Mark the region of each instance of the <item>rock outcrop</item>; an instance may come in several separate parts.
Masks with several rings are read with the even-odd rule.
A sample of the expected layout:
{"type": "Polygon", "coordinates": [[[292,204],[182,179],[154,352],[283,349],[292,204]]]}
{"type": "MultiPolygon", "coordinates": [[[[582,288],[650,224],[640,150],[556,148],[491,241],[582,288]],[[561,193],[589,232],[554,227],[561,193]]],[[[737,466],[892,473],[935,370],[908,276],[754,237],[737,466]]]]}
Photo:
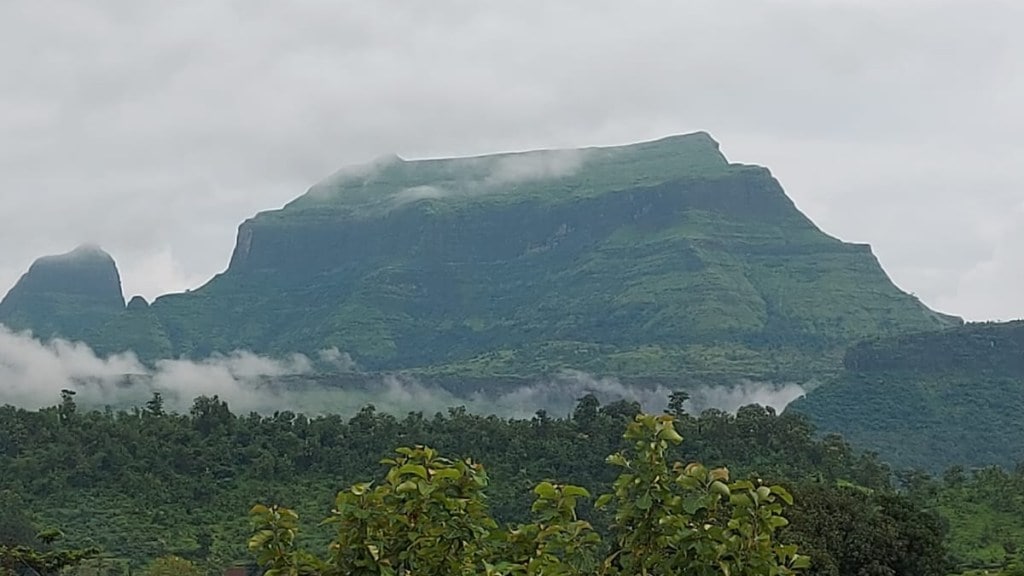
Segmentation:
{"type": "Polygon", "coordinates": [[[98,246],[82,245],[68,253],[42,257],[35,261],[0,303],[0,322],[15,330],[31,329],[39,337],[87,338],[95,328],[124,311],[125,305],[119,272],[113,258],[98,246]]]}

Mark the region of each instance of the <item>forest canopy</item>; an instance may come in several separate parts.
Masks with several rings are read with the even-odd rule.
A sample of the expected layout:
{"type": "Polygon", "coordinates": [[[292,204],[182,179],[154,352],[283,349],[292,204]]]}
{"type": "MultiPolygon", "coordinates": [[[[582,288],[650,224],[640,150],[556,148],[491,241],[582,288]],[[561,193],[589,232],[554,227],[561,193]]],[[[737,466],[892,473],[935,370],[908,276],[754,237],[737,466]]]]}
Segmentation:
{"type": "MultiPolygon", "coordinates": [[[[82,411],[68,393],[58,405],[36,411],[0,407],[0,477],[7,509],[27,520],[27,527],[10,542],[45,527],[61,527],[66,547],[102,549],[110,575],[141,570],[162,557],[175,556],[193,564],[201,573],[220,574],[227,565],[250,561],[248,512],[259,503],[305,512],[298,524],[310,550],[327,545],[335,535],[318,525],[316,511],[329,509],[341,489],[384,475],[396,447],[429,446],[453,462],[469,460],[487,465],[487,513],[501,526],[530,524],[537,485],[577,486],[594,495],[611,493],[620,470],[606,462],[607,456],[631,448],[622,431],[644,414],[636,403],[621,401],[602,405],[595,396],[583,396],[570,416],[557,418],[541,411],[527,420],[473,414],[459,407],[429,417],[416,411],[399,418],[367,406],[348,420],[336,415],[310,417],[289,412],[237,415],[218,397],[197,397],[187,415],[166,411],[159,396],[131,411],[82,411]]],[[[836,435],[818,437],[805,417],[751,405],[733,414],[711,410],[696,416],[686,414],[686,394],[673,394],[667,410],[674,419],[674,429],[686,441],[666,447],[666,461],[698,462],[708,470],[728,468],[730,481],[782,486],[795,497],[779,542],[798,545],[813,559],[809,574],[851,574],[871,562],[894,566],[909,561],[921,566],[943,565],[950,545],[938,507],[923,497],[911,499],[890,469],[871,454],[859,453],[836,435]],[[861,535],[883,557],[853,551],[832,518],[844,518],[862,528],[861,535]]],[[[592,499],[578,498],[576,514],[606,540],[614,533],[615,514],[595,507],[592,499]]],[[[1008,560],[1006,551],[981,560],[966,553],[958,562],[997,565],[1008,560]]]]}

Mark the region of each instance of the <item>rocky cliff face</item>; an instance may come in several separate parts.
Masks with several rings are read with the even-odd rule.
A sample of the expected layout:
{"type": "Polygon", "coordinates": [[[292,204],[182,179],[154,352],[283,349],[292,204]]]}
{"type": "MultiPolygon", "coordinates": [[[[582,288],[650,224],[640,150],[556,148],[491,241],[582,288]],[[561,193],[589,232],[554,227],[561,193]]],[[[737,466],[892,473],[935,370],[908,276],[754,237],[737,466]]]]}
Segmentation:
{"type": "Polygon", "coordinates": [[[807,370],[838,370],[844,346],[862,337],[942,328],[953,321],[933,312],[890,282],[867,246],[847,244],[825,234],[799,212],[766,168],[728,163],[711,136],[699,133],[620,147],[546,151],[452,159],[408,161],[393,157],[336,173],[282,209],[263,213],[241,224],[229,268],[196,291],[160,297],[147,308],[140,303],[92,333],[93,343],[102,349],[138,348],[150,354],[200,356],[242,348],[264,353],[316,352],[334,347],[349,353],[366,369],[413,369],[433,375],[540,375],[567,368],[634,376],[687,374],[700,379],[806,377],[807,370]]]}

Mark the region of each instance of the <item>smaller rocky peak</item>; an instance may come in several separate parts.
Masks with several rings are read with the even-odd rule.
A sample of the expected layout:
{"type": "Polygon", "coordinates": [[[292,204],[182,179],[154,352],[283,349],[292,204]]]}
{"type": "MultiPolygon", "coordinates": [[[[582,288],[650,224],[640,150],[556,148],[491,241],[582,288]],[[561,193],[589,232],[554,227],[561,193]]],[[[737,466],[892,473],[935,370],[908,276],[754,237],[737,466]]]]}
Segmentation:
{"type": "Polygon", "coordinates": [[[127,310],[131,312],[134,311],[143,311],[148,310],[149,304],[145,298],[140,295],[136,295],[131,298],[127,305],[127,310]]]}
{"type": "Polygon", "coordinates": [[[66,253],[41,257],[35,261],[5,297],[2,305],[9,306],[16,305],[18,300],[42,297],[72,297],[77,300],[104,307],[123,309],[125,304],[119,272],[113,257],[96,244],[83,244],[66,253]]]}

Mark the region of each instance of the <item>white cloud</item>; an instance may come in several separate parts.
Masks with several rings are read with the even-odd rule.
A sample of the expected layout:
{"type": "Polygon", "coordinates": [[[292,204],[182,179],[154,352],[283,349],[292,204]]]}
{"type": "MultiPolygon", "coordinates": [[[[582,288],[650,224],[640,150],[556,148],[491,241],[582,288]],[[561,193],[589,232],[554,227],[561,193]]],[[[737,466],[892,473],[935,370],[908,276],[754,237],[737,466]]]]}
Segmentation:
{"type": "Polygon", "coordinates": [[[113,405],[141,406],[155,391],[161,391],[173,409],[186,410],[197,395],[217,395],[228,401],[237,413],[258,410],[284,409],[294,406],[281,387],[272,385],[273,379],[310,373],[313,367],[308,359],[299,354],[280,361],[244,352],[212,357],[202,361],[161,360],[153,370],[145,367],[130,353],[103,358],[98,356],[85,344],[56,340],[44,343],[25,333],[13,333],[0,324],[0,403],[35,408],[55,404],[62,389],[76,390],[78,401],[94,406],[113,405]]]}
{"type": "Polygon", "coordinates": [[[702,387],[691,392],[689,408],[697,412],[711,408],[734,413],[741,407],[752,404],[757,404],[775,409],[779,414],[792,402],[805,394],[808,390],[803,386],[794,383],[782,384],[776,384],[747,381],[730,386],[702,387]]]}
{"type": "Polygon", "coordinates": [[[401,205],[420,200],[442,198],[451,194],[450,192],[436,186],[426,185],[422,185],[404,189],[394,194],[391,199],[392,205],[396,207],[401,205]]]}
{"type": "Polygon", "coordinates": [[[333,369],[340,372],[351,372],[359,369],[349,353],[340,351],[337,347],[332,347],[320,351],[318,355],[321,361],[326,363],[333,369]]]}
{"type": "MultiPolygon", "coordinates": [[[[649,413],[664,410],[671,390],[663,386],[628,386],[613,378],[600,378],[578,371],[566,371],[547,380],[502,391],[481,391],[460,397],[440,387],[426,385],[412,377],[397,375],[376,376],[340,387],[317,378],[312,362],[301,354],[278,360],[241,351],[197,361],[179,359],[158,361],[153,369],[143,366],[132,353],[101,358],[84,344],[56,340],[44,343],[25,333],[13,333],[0,324],[0,403],[32,408],[55,405],[62,389],[75,390],[77,402],[92,408],[109,405],[121,408],[142,406],[156,390],[162,393],[168,408],[184,413],[198,395],[220,396],[236,414],[290,410],[314,414],[330,413],[351,414],[371,403],[383,411],[400,414],[415,410],[430,414],[460,405],[476,413],[529,418],[542,408],[554,416],[569,416],[580,398],[592,392],[605,404],[622,399],[638,402],[649,413]]],[[[702,388],[692,392],[691,408],[697,411],[712,408],[733,412],[745,404],[758,403],[780,410],[805,391],[801,386],[744,382],[734,387],[702,388]]],[[[322,351],[318,357],[338,372],[354,372],[355,366],[348,354],[333,348],[322,351]]]]}
{"type": "Polygon", "coordinates": [[[484,180],[484,185],[499,185],[559,178],[572,175],[582,169],[586,158],[586,152],[577,150],[562,150],[558,151],[542,151],[508,156],[497,159],[489,174],[484,180]]]}

